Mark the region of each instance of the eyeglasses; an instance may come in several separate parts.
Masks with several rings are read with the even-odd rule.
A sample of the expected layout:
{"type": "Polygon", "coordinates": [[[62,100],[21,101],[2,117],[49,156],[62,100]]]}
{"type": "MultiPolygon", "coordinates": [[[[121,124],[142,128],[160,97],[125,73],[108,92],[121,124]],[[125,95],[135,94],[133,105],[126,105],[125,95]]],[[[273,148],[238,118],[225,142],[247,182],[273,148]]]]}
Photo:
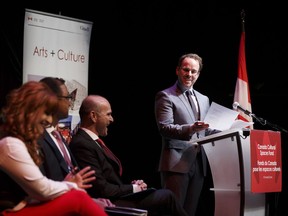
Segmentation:
{"type": "Polygon", "coordinates": [[[194,75],[195,75],[199,73],[199,71],[193,70],[192,70],[189,68],[183,68],[181,67],[182,70],[187,73],[191,72],[193,76],[194,75]]]}
{"type": "Polygon", "coordinates": [[[57,96],[60,98],[64,98],[68,100],[70,102],[74,102],[75,100],[75,96],[72,94],[67,95],[69,96],[57,96]]]}

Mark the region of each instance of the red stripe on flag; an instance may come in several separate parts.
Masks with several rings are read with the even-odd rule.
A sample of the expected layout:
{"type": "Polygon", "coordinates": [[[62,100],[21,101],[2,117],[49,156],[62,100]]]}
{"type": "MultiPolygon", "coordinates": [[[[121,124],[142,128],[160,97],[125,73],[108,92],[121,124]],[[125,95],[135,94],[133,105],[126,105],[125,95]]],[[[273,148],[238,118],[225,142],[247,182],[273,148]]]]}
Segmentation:
{"type": "MultiPolygon", "coordinates": [[[[251,112],[252,112],[250,94],[249,88],[247,71],[246,66],[245,45],[245,31],[243,30],[241,34],[239,51],[238,62],[238,75],[234,96],[234,102],[237,101],[241,106],[242,107],[251,112]]],[[[240,112],[238,118],[239,119],[243,119],[241,120],[252,122],[253,120],[252,118],[241,111],[238,112],[240,112]]],[[[250,128],[253,129],[252,125],[250,128]]]]}

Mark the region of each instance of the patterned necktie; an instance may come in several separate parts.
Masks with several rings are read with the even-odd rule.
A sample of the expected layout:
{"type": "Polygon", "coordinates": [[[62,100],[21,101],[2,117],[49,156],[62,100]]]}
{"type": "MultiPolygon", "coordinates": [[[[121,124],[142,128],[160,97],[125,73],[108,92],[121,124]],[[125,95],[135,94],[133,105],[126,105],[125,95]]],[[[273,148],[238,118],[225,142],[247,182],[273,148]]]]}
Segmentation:
{"type": "Polygon", "coordinates": [[[121,177],[122,174],[122,166],[120,161],[112,152],[99,137],[97,140],[96,140],[99,145],[100,145],[107,156],[118,164],[119,168],[119,173],[121,177]]]}
{"type": "Polygon", "coordinates": [[[61,136],[59,132],[60,131],[55,130],[51,132],[54,137],[56,138],[58,145],[60,148],[63,155],[65,161],[67,165],[69,170],[71,171],[73,169],[73,165],[71,161],[70,157],[69,157],[65,147],[65,144],[64,144],[61,136]]]}
{"type": "Polygon", "coordinates": [[[196,105],[192,97],[192,92],[189,90],[188,90],[185,92],[191,107],[193,111],[194,115],[196,119],[196,120],[200,120],[200,112],[197,111],[196,105]]]}

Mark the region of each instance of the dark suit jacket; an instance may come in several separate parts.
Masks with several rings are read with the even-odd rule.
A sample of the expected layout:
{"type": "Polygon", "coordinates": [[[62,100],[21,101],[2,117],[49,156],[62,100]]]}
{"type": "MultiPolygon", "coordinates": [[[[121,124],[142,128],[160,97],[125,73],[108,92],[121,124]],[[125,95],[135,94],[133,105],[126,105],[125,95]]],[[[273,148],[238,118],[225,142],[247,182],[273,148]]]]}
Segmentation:
{"type": "MultiPolygon", "coordinates": [[[[42,137],[38,142],[41,147],[42,152],[44,156],[44,162],[40,167],[41,170],[44,175],[51,179],[59,181],[62,181],[66,176],[69,172],[68,167],[61,153],[51,137],[50,136],[46,130],[44,133],[43,139],[42,137]]],[[[71,159],[72,163],[74,166],[78,166],[78,165],[69,148],[67,148],[70,154],[71,159]]],[[[63,141],[66,145],[64,138],[63,141]]]]}
{"type": "Polygon", "coordinates": [[[80,167],[91,166],[96,172],[96,179],[93,183],[93,188],[87,190],[90,195],[95,198],[100,197],[108,198],[112,200],[116,198],[133,192],[133,188],[132,184],[124,184],[121,179],[119,175],[119,171],[118,166],[115,162],[105,155],[100,147],[85,131],[80,128],[75,135],[73,135],[72,139],[69,146],[80,167]]]}
{"type": "Polygon", "coordinates": [[[87,190],[90,195],[95,198],[101,197],[105,198],[109,198],[112,202],[118,206],[137,208],[148,210],[150,216],[168,215],[179,216],[187,216],[182,206],[171,191],[166,189],[148,190],[137,193],[133,193],[133,187],[131,183],[127,184],[123,183],[119,175],[119,165],[111,159],[104,153],[100,147],[85,131],[80,128],[75,135],[74,134],[69,146],[80,167],[91,166],[96,172],[96,179],[93,183],[93,187],[87,190]]]}
{"type": "MultiPolygon", "coordinates": [[[[157,93],[155,99],[155,115],[158,128],[162,137],[162,148],[159,166],[159,171],[169,171],[183,173],[187,173],[193,165],[196,159],[197,153],[197,149],[189,143],[190,140],[195,139],[217,132],[217,131],[209,129],[199,132],[197,138],[197,134],[189,134],[189,128],[196,120],[188,100],[184,94],[185,90],[178,86],[178,81],[172,86],[157,93]]],[[[194,89],[194,93],[197,99],[200,111],[201,121],[203,121],[209,109],[210,105],[209,98],[194,89]]],[[[205,152],[201,151],[203,162],[203,172],[206,173],[206,167],[205,152]]]]}

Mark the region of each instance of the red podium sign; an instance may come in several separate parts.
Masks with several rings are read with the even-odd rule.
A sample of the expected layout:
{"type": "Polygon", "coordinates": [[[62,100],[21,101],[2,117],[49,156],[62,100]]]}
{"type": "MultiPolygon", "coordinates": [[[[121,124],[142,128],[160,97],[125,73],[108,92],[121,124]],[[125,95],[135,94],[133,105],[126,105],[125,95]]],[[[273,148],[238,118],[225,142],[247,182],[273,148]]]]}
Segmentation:
{"type": "Polygon", "coordinates": [[[280,192],[282,189],[282,173],[281,150],[281,136],[280,132],[274,131],[252,130],[250,131],[251,163],[251,192],[261,193],[272,192],[280,192]]]}

